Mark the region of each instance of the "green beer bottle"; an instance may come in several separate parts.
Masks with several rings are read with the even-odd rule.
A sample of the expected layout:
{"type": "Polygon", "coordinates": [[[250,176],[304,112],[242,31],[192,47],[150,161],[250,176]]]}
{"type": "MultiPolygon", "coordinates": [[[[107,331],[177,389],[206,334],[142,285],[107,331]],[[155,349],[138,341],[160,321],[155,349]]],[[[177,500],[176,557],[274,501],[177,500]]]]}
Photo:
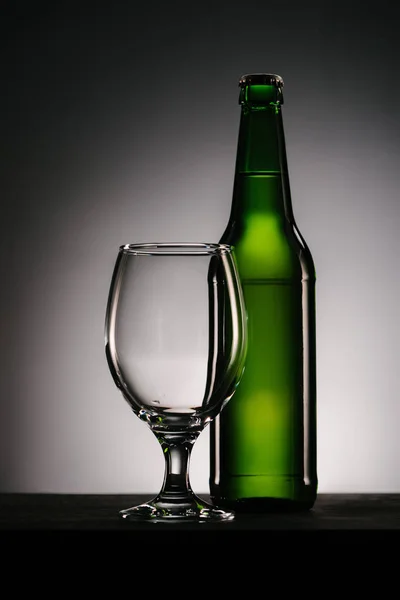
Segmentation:
{"type": "Polygon", "coordinates": [[[248,319],[248,353],[243,378],[234,396],[210,427],[210,492],[213,503],[239,511],[306,510],[313,506],[317,492],[316,451],[316,361],[315,338],[315,271],[312,256],[295,223],[292,209],[282,116],[283,82],[279,75],[258,73],[243,76],[239,81],[241,114],[231,214],[221,242],[235,245],[239,273],[243,286],[248,319]]]}

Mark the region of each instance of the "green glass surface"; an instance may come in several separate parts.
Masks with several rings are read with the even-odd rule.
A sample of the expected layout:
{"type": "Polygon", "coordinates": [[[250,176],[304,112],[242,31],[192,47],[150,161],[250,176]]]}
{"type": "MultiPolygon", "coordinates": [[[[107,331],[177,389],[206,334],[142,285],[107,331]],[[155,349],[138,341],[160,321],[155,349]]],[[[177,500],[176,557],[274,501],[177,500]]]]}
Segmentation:
{"type": "Polygon", "coordinates": [[[240,97],[242,107],[231,215],[221,241],[235,246],[239,272],[243,286],[248,318],[248,353],[243,378],[234,396],[211,426],[210,477],[210,492],[214,503],[239,510],[308,509],[312,507],[317,494],[316,448],[315,289],[315,271],[312,256],[295,223],[291,204],[281,106],[275,99],[275,87],[257,85],[255,90],[242,89],[240,97]]]}

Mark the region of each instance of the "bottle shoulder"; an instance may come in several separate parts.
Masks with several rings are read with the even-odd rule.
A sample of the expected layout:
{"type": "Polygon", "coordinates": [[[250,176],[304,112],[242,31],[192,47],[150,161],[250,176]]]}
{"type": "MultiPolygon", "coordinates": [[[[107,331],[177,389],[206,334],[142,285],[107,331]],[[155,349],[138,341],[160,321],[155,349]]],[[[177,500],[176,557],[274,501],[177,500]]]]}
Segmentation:
{"type": "Polygon", "coordinates": [[[266,214],[258,214],[249,217],[240,223],[233,220],[229,222],[220,241],[234,246],[241,277],[252,279],[269,278],[305,280],[315,280],[315,267],[313,257],[305,240],[295,222],[276,215],[266,214]]]}

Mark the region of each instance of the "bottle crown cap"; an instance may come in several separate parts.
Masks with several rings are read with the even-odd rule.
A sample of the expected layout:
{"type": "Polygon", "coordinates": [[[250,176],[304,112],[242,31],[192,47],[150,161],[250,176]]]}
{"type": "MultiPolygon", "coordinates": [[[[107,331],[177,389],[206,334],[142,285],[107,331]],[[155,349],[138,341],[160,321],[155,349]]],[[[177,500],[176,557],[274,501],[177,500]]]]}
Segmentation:
{"type": "Polygon", "coordinates": [[[276,74],[266,73],[255,73],[251,74],[246,74],[241,77],[239,82],[239,86],[243,88],[249,85],[273,85],[280,89],[283,88],[284,83],[282,77],[276,74]]]}
{"type": "Polygon", "coordinates": [[[239,104],[254,105],[260,105],[283,104],[283,95],[282,91],[284,84],[282,77],[276,74],[268,73],[254,73],[243,75],[239,81],[240,92],[239,99],[239,104]]]}

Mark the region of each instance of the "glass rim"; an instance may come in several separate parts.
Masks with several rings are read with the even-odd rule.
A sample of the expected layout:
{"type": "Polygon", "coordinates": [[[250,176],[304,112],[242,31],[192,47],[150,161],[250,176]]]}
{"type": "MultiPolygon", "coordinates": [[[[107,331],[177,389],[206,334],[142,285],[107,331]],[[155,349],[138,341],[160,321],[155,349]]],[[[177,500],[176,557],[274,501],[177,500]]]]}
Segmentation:
{"type": "Polygon", "coordinates": [[[233,249],[232,245],[218,243],[186,242],[149,242],[145,243],[124,244],[120,246],[120,252],[125,254],[154,256],[189,255],[203,255],[224,254],[231,253],[233,249]]]}

